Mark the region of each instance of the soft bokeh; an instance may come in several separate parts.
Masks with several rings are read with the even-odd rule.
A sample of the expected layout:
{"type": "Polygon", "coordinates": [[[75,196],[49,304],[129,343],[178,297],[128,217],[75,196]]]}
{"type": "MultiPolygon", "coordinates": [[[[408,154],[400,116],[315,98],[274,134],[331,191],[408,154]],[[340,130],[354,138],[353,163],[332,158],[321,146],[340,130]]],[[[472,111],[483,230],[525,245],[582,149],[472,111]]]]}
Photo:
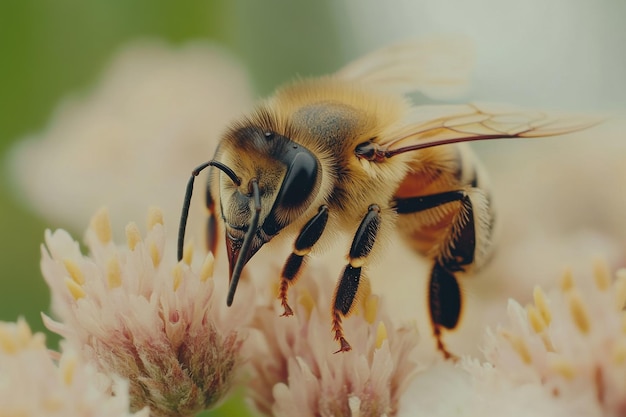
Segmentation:
{"type": "Polygon", "coordinates": [[[592,1],[586,0],[529,0],[521,2],[510,0],[454,0],[443,2],[435,0],[393,0],[383,3],[372,0],[346,0],[336,5],[337,9],[346,14],[346,33],[357,39],[361,50],[366,50],[375,45],[384,45],[397,39],[441,33],[452,33],[468,36],[476,45],[475,87],[469,99],[508,102],[529,106],[544,106],[569,110],[623,109],[626,105],[626,82],[623,75],[626,71],[626,53],[623,47],[626,37],[626,29],[621,18],[626,14],[626,4],[619,0],[592,1]]]}
{"type": "MultiPolygon", "coordinates": [[[[144,205],[159,204],[168,221],[177,222],[187,177],[194,167],[211,158],[221,134],[229,121],[249,110],[252,105],[252,93],[247,76],[242,66],[216,45],[197,42],[174,48],[158,41],[143,40],[126,45],[113,59],[98,84],[87,96],[64,100],[57,108],[45,131],[22,140],[11,152],[11,174],[22,197],[44,218],[52,224],[59,224],[79,231],[98,207],[108,205],[114,224],[123,224],[128,219],[139,218],[144,205]]],[[[194,199],[197,216],[203,215],[202,198],[194,199]]]]}

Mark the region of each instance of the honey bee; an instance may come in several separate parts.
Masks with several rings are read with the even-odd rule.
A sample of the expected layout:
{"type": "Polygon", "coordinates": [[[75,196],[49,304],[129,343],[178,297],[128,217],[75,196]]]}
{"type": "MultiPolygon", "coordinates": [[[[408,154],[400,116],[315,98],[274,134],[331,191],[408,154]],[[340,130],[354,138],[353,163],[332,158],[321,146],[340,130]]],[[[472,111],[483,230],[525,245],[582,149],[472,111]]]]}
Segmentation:
{"type": "Polygon", "coordinates": [[[473,104],[415,106],[405,97],[407,93],[428,87],[420,73],[424,43],[388,47],[366,56],[330,76],[299,80],[279,89],[250,115],[234,122],[222,138],[213,158],[193,171],[187,187],[179,231],[178,256],[181,260],[188,213],[195,177],[209,166],[206,200],[208,211],[208,246],[215,254],[219,228],[223,225],[230,272],[230,286],[226,304],[231,306],[243,267],[267,243],[280,233],[294,236],[293,250],[282,268],[278,295],[286,317],[294,314],[288,303],[288,288],[296,282],[307,257],[319,250],[332,231],[339,231],[353,237],[332,301],[331,327],[340,352],[352,350],[342,328],[342,320],[353,310],[358,290],[363,287],[366,269],[374,253],[384,251],[381,237],[389,236],[395,229],[409,247],[432,263],[428,283],[428,304],[433,332],[438,348],[446,358],[451,356],[442,339],[442,331],[456,328],[462,311],[462,294],[457,277],[462,273],[472,273],[485,265],[493,246],[494,215],[486,175],[466,142],[491,139],[543,137],[568,133],[592,126],[597,120],[503,106],[473,104]]]}

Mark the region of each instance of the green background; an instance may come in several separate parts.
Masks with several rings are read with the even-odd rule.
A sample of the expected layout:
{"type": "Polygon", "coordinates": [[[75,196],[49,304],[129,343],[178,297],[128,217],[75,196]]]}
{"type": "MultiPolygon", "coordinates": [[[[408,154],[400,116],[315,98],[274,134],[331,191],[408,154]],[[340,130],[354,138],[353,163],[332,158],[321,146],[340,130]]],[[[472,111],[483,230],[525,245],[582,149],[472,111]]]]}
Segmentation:
{"type": "MultiPolygon", "coordinates": [[[[267,94],[278,84],[299,75],[314,75],[330,71],[342,62],[342,51],[351,39],[340,39],[337,10],[331,9],[331,0],[310,2],[266,1],[239,1],[91,0],[9,0],[0,2],[0,158],[2,169],[0,180],[0,263],[3,272],[0,281],[0,321],[13,321],[23,315],[34,330],[44,330],[39,313],[48,309],[49,295],[39,270],[40,246],[45,228],[58,226],[47,224],[19,202],[8,178],[6,154],[12,143],[28,134],[44,130],[58,101],[70,93],[88,91],[117,50],[130,40],[147,37],[164,39],[175,45],[193,39],[212,40],[226,47],[243,62],[252,77],[259,95],[267,94]]],[[[244,412],[241,397],[236,397],[209,415],[232,415],[244,412]]],[[[54,345],[57,339],[49,335],[49,344],[54,345]]],[[[83,231],[71,231],[79,237],[83,231]]]]}

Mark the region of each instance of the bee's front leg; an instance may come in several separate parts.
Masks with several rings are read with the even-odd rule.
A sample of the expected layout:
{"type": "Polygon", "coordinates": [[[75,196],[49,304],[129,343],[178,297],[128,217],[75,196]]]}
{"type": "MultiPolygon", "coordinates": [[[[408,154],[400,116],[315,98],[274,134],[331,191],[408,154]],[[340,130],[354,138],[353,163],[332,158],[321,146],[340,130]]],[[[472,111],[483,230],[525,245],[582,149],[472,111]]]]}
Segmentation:
{"type": "Polygon", "coordinates": [[[301,230],[295,241],[293,251],[286,262],[282,270],[278,297],[281,301],[281,304],[284,309],[282,316],[289,316],[293,315],[293,311],[288,304],[287,295],[288,287],[295,282],[304,260],[314,245],[320,238],[326,226],[328,218],[328,206],[322,205],[315,216],[309,220],[301,230]]]}
{"type": "Polygon", "coordinates": [[[371,251],[380,227],[381,219],[381,211],[379,205],[371,204],[354,237],[348,257],[349,261],[344,270],[336,288],[333,302],[332,313],[332,329],[335,334],[335,340],[339,341],[340,347],[337,352],[351,351],[351,347],[344,336],[341,322],[342,318],[348,315],[352,308],[362,277],[362,270],[367,258],[371,251]]]}

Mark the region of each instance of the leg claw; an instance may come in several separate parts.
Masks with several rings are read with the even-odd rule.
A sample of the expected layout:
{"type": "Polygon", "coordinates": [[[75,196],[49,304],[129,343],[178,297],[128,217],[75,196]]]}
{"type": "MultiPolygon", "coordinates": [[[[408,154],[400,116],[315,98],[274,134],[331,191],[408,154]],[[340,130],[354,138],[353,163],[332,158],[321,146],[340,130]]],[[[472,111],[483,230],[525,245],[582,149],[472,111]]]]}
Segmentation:
{"type": "Polygon", "coordinates": [[[284,311],[281,315],[281,317],[288,317],[293,315],[294,314],[293,311],[289,305],[285,302],[286,303],[282,303],[283,309],[284,307],[284,311]]]}
{"type": "Polygon", "coordinates": [[[351,351],[352,349],[350,345],[344,337],[340,337],[339,339],[340,349],[333,353],[346,352],[351,351]]]}

